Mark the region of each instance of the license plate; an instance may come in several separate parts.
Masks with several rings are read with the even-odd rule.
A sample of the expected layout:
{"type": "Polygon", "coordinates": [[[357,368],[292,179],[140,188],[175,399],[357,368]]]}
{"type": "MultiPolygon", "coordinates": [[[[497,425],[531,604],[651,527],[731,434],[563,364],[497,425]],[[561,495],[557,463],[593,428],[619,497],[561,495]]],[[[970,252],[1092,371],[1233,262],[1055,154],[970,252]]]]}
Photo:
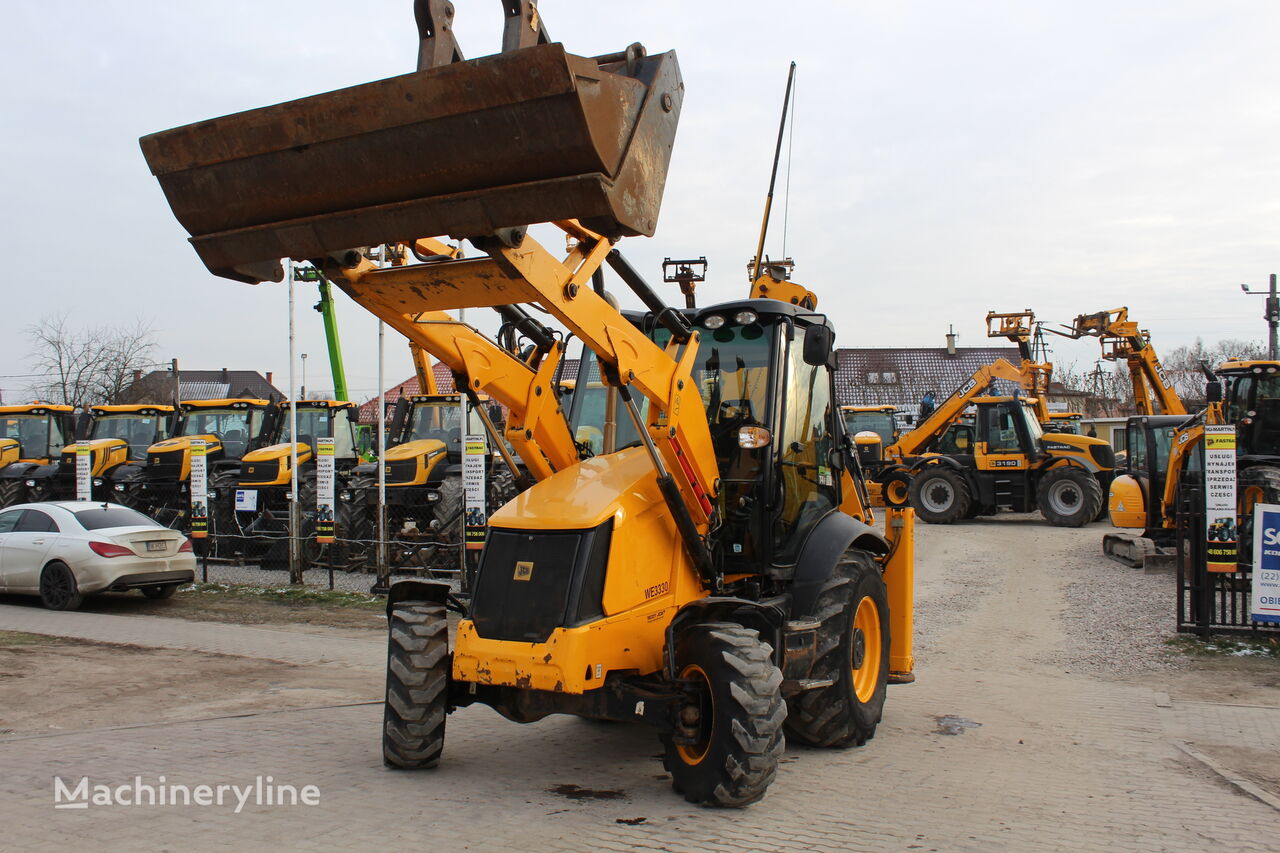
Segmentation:
{"type": "Polygon", "coordinates": [[[146,543],[147,551],[154,552],[166,550],[167,543],[163,541],[150,541],[146,543]]]}

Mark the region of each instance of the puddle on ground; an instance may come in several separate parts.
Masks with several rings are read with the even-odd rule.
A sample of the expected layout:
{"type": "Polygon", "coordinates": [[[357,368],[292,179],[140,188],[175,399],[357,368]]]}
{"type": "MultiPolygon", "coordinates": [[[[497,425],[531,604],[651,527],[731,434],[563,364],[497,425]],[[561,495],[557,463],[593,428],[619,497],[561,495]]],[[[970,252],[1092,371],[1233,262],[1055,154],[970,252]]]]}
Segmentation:
{"type": "Polygon", "coordinates": [[[573,784],[561,784],[548,789],[548,792],[560,795],[572,800],[594,799],[607,800],[625,799],[626,795],[625,791],[613,790],[597,790],[586,788],[573,784]]]}
{"type": "Polygon", "coordinates": [[[966,729],[979,727],[983,724],[969,719],[954,715],[943,715],[933,717],[938,726],[933,733],[955,736],[963,734],[966,729]]]}

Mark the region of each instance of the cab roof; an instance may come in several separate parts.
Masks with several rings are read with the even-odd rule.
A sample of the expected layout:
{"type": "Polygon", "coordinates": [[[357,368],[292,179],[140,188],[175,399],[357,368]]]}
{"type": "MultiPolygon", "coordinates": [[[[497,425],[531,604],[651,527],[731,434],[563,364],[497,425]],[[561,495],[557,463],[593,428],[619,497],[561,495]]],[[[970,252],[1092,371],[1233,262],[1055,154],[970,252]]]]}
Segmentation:
{"type": "Polygon", "coordinates": [[[232,398],[228,399],[198,400],[181,401],[180,405],[184,411],[206,408],[267,408],[272,405],[271,401],[251,398],[232,398]]]}
{"type": "Polygon", "coordinates": [[[111,405],[106,404],[90,406],[91,411],[96,414],[108,415],[113,414],[126,414],[155,412],[168,414],[173,412],[174,408],[168,405],[148,404],[131,404],[111,405]]]}
{"type": "Polygon", "coordinates": [[[46,403],[36,401],[29,404],[14,406],[0,406],[0,414],[42,414],[50,412],[59,413],[69,413],[74,411],[74,407],[66,405],[46,403]]]}

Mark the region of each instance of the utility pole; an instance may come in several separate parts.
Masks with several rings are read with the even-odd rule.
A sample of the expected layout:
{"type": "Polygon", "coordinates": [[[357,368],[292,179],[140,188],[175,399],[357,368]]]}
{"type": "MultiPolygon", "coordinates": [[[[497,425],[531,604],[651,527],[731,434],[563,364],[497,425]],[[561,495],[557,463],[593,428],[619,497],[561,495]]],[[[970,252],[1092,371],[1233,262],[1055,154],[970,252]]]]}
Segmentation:
{"type": "Polygon", "coordinates": [[[1277,294],[1277,274],[1270,274],[1269,289],[1265,294],[1261,291],[1252,291],[1247,284],[1241,284],[1241,289],[1247,294],[1266,295],[1264,318],[1267,322],[1269,327],[1269,335],[1268,358],[1273,361],[1280,357],[1280,346],[1278,346],[1278,330],[1280,330],[1280,298],[1277,294]]]}

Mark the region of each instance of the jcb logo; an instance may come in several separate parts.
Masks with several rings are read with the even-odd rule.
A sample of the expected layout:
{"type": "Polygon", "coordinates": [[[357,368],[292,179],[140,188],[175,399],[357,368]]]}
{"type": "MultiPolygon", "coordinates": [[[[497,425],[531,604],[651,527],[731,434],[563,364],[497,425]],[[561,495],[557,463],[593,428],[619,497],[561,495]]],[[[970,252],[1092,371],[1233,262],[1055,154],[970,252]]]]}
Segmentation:
{"type": "Polygon", "coordinates": [[[513,575],[514,581],[530,581],[532,576],[534,565],[533,561],[521,561],[516,563],[513,575]]]}

